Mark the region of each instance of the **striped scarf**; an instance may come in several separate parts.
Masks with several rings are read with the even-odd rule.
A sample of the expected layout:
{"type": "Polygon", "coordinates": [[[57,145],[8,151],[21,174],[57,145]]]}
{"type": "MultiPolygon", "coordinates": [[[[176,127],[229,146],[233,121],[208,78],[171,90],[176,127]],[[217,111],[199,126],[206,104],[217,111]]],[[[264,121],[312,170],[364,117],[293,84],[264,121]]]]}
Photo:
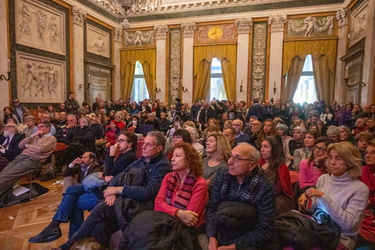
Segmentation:
{"type": "MultiPolygon", "coordinates": [[[[173,206],[180,209],[186,210],[188,204],[190,200],[192,194],[192,190],[195,184],[196,180],[195,176],[187,175],[184,180],[184,182],[180,190],[178,190],[176,198],[175,198],[173,206]]],[[[180,185],[180,179],[178,175],[174,172],[170,179],[168,181],[166,189],[166,202],[170,205],[172,206],[172,200],[175,189],[180,185]]]]}
{"type": "MultiPolygon", "coordinates": [[[[242,192],[239,198],[242,202],[252,201],[255,197],[261,185],[262,176],[264,175],[264,171],[259,167],[255,169],[254,169],[248,178],[252,179],[250,180],[250,184],[248,188],[242,192]]],[[[226,202],[227,198],[227,197],[230,192],[231,181],[230,180],[230,174],[226,175],[228,176],[225,176],[223,184],[221,190],[221,199],[226,202]]]]}

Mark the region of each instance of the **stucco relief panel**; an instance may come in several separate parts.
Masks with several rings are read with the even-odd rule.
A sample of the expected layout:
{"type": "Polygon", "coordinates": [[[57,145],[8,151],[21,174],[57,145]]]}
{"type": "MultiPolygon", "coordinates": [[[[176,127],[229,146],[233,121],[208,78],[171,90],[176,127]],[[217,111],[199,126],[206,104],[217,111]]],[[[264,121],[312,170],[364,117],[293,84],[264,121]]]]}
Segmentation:
{"type": "Polygon", "coordinates": [[[263,101],[264,95],[265,79],[267,51],[266,52],[267,46],[267,29],[268,23],[256,23],[253,25],[254,29],[253,35],[252,56],[252,79],[251,92],[252,98],[258,98],[263,101]]]}
{"type": "Polygon", "coordinates": [[[175,99],[179,97],[179,91],[181,83],[181,76],[180,78],[181,72],[181,30],[172,30],[170,34],[171,41],[170,44],[170,77],[170,100],[174,101],[175,99]]]}
{"type": "Polygon", "coordinates": [[[200,44],[220,43],[229,42],[236,42],[237,36],[236,28],[234,23],[232,24],[228,24],[210,25],[198,26],[195,35],[195,43],[200,44]]]}
{"type": "Polygon", "coordinates": [[[88,23],[86,28],[87,40],[87,52],[102,56],[109,58],[110,58],[110,48],[111,44],[110,41],[110,35],[109,33],[102,30],[89,24],[88,23]]]}
{"type": "Polygon", "coordinates": [[[20,101],[26,103],[51,103],[64,102],[66,94],[65,92],[66,88],[66,65],[64,61],[39,56],[22,52],[16,52],[17,78],[17,96],[20,101]]]}
{"type": "Polygon", "coordinates": [[[37,1],[24,0],[24,1],[19,0],[15,2],[15,21],[16,43],[27,46],[63,55],[66,55],[66,50],[65,13],[62,12],[52,7],[37,1]]]}
{"type": "Polygon", "coordinates": [[[150,30],[146,31],[137,30],[135,31],[131,31],[133,32],[127,31],[125,33],[124,40],[125,46],[129,47],[133,46],[134,47],[139,47],[144,46],[155,45],[155,34],[154,30],[150,30]]]}
{"type": "Polygon", "coordinates": [[[360,40],[365,37],[366,33],[366,21],[367,5],[368,5],[367,1],[366,1],[355,9],[350,15],[350,25],[349,42],[349,46],[351,46],[358,42],[360,40]]]}
{"type": "Polygon", "coordinates": [[[324,37],[336,35],[335,25],[335,21],[336,17],[334,16],[309,16],[305,18],[292,19],[288,20],[287,34],[287,38],[301,38],[320,37],[324,37]]]}

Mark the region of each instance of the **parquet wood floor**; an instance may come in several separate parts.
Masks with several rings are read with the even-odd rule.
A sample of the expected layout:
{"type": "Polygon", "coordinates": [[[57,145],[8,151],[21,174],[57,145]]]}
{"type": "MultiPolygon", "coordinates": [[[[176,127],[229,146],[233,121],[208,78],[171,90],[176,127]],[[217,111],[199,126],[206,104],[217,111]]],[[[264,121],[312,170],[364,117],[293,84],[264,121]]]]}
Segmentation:
{"type": "MultiPolygon", "coordinates": [[[[60,227],[62,231],[62,237],[54,242],[39,244],[28,243],[28,239],[40,233],[51,221],[62,199],[62,185],[57,185],[57,191],[53,180],[45,182],[40,182],[37,180],[33,180],[43,186],[49,188],[49,192],[31,201],[13,206],[10,207],[0,208],[0,250],[47,250],[59,246],[68,240],[68,234],[69,228],[67,223],[62,223],[60,227]]],[[[19,181],[22,182],[27,182],[27,179],[19,181]]],[[[62,177],[57,177],[58,181],[62,179],[62,177]]]]}

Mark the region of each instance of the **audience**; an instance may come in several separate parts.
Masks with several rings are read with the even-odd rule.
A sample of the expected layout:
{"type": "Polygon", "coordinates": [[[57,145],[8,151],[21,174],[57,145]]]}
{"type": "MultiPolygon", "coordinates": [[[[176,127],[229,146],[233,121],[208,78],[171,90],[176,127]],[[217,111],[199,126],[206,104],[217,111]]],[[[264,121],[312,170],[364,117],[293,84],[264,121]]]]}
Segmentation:
{"type": "MultiPolygon", "coordinates": [[[[231,248],[239,246],[253,246],[266,248],[275,243],[269,238],[273,233],[273,226],[255,242],[241,236],[257,234],[257,226],[253,227],[243,226],[239,229],[236,225],[216,225],[216,218],[221,218],[233,212],[233,202],[248,203],[253,206],[238,207],[253,214],[240,221],[258,225],[258,206],[263,206],[258,195],[249,190],[245,191],[242,187],[261,180],[267,177],[271,182],[276,207],[272,207],[274,216],[293,208],[292,198],[293,194],[289,170],[300,170],[292,173],[293,183],[300,180],[293,193],[308,191],[310,187],[318,187],[318,179],[327,173],[332,174],[327,162],[332,162],[328,153],[331,142],[348,141],[356,145],[357,149],[363,158],[363,165],[371,165],[368,149],[375,130],[375,124],[372,109],[373,105],[366,105],[364,112],[360,105],[348,102],[342,109],[333,101],[331,107],[324,102],[296,104],[292,100],[282,104],[279,99],[274,102],[267,100],[261,104],[259,98],[254,98],[254,103],[247,108],[244,102],[225,101],[197,102],[190,108],[188,103],[183,103],[177,98],[175,103],[171,105],[157,100],[151,103],[148,98],[139,103],[121,100],[105,101],[100,98],[94,103],[96,113],[92,113],[88,103],[83,101],[81,109],[76,103],[75,94],[71,92],[65,104],[61,104],[55,114],[53,105],[49,105],[48,110],[42,112],[40,107],[35,110],[28,110],[15,99],[12,108],[4,107],[5,132],[0,137],[0,163],[5,169],[0,174],[0,194],[7,194],[12,186],[22,173],[13,174],[16,169],[28,169],[39,168],[41,163],[40,158],[44,161],[49,154],[48,150],[39,157],[39,151],[34,155],[23,145],[35,143],[34,139],[47,139],[48,134],[55,135],[59,145],[54,150],[64,153],[64,164],[73,163],[77,157],[86,152],[93,152],[98,163],[105,165],[104,175],[101,171],[95,173],[104,182],[110,182],[110,187],[103,193],[105,186],[97,192],[82,191],[84,184],[77,184],[68,188],[64,196],[74,197],[69,205],[73,208],[70,213],[77,214],[71,224],[70,237],[83,222],[83,211],[87,209],[91,210],[103,198],[105,202],[98,205],[76,238],[61,247],[71,246],[73,242],[91,235],[104,246],[108,246],[109,236],[99,240],[100,232],[104,232],[115,220],[111,217],[115,213],[112,208],[117,201],[126,206],[130,200],[135,200],[137,205],[144,201],[136,195],[125,193],[124,188],[121,195],[117,194],[121,187],[138,185],[131,176],[136,176],[140,180],[148,183],[148,178],[139,177],[143,173],[128,169],[122,174],[122,170],[135,159],[134,151],[137,145],[138,124],[149,124],[166,135],[172,141],[167,154],[174,163],[180,150],[184,151],[181,143],[191,144],[199,159],[203,158],[203,177],[207,179],[208,187],[215,202],[207,212],[207,233],[209,237],[208,249],[215,249],[219,246],[231,248]],[[22,152],[16,145],[15,136],[26,136],[30,143],[19,144],[24,151],[18,156],[8,157],[12,150],[22,152]],[[56,126],[46,129],[50,132],[42,135],[35,123],[38,118],[45,124],[53,122],[56,126]],[[248,143],[254,145],[261,153],[263,159],[257,163],[262,167],[254,166],[254,149],[248,143]],[[105,130],[109,147],[102,147],[100,143],[103,139],[105,130]],[[230,158],[229,150],[231,149],[239,154],[230,158]],[[240,187],[239,194],[233,193],[236,186],[240,187]],[[218,197],[216,184],[222,187],[218,197]],[[95,224],[95,231],[86,230],[95,224]],[[238,174],[237,168],[242,168],[243,173],[238,174]],[[184,130],[178,130],[184,121],[184,130]],[[200,130],[195,128],[198,124],[204,132],[200,130]],[[318,136],[326,134],[329,138],[318,136]],[[176,153],[174,147],[180,147],[176,153]],[[76,121],[80,117],[78,127],[76,121]],[[222,190],[227,190],[225,196],[222,190]],[[239,150],[245,148],[250,151],[239,150]],[[221,199],[234,196],[226,200],[221,199]],[[5,141],[9,138],[10,144],[5,141]]],[[[110,234],[118,229],[125,230],[129,218],[146,209],[151,211],[153,199],[148,195],[147,208],[143,206],[129,217],[124,213],[120,215],[118,225],[109,229],[110,234]]],[[[77,169],[79,182],[83,180],[93,168],[85,165],[77,169]]],[[[348,234],[340,247],[351,246],[357,232],[355,229],[348,234]]],[[[58,226],[50,230],[42,230],[43,241],[53,239],[56,235],[49,236],[48,232],[61,233],[58,226]]],[[[70,175],[73,169],[68,166],[63,175],[70,175]]],[[[198,231],[187,230],[195,240],[198,231]]],[[[142,157],[141,165],[154,158],[142,157]]],[[[54,143],[48,140],[47,149],[54,143]]],[[[363,240],[370,238],[368,231],[363,240]]],[[[162,153],[156,150],[155,157],[162,153]]],[[[187,172],[192,166],[186,166],[187,172]]],[[[158,179],[161,182],[165,174],[158,179]]],[[[58,223],[70,221],[65,219],[58,223]]],[[[129,238],[131,243],[135,239],[129,238]]]]}

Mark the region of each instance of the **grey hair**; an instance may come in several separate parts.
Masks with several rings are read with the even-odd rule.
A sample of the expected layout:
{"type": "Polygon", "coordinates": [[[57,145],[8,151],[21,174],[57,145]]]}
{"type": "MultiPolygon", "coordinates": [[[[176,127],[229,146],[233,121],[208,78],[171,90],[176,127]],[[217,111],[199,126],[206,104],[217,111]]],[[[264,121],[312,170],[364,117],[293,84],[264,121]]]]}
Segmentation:
{"type": "Polygon", "coordinates": [[[340,129],[336,126],[330,126],[327,130],[326,134],[328,135],[326,136],[332,135],[336,135],[340,137],[340,129]]]}
{"type": "Polygon", "coordinates": [[[164,149],[166,141],[164,134],[159,131],[151,131],[149,132],[148,132],[147,136],[150,136],[155,138],[156,140],[156,144],[159,145],[163,146],[164,149]]]}
{"type": "Polygon", "coordinates": [[[195,128],[189,126],[184,129],[187,130],[191,133],[193,137],[192,138],[193,142],[195,142],[199,140],[199,134],[197,132],[195,128]]]}

